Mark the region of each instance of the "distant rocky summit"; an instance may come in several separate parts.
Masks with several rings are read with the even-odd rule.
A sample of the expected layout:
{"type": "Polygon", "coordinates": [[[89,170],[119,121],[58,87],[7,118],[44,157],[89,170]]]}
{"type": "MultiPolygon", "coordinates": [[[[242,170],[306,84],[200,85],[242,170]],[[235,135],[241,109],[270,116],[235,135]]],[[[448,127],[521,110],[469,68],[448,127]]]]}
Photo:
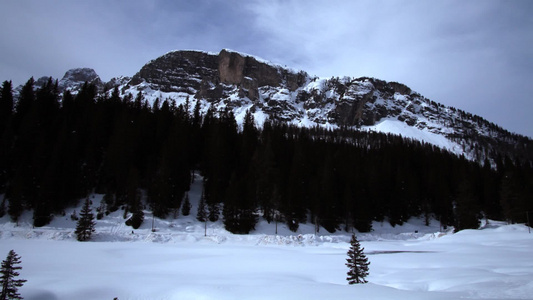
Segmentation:
{"type": "Polygon", "coordinates": [[[72,69],[67,71],[63,77],[58,83],[59,90],[62,92],[68,90],[76,90],[80,88],[86,82],[90,84],[94,84],[101,89],[103,87],[103,83],[100,78],[94,70],[90,68],[78,68],[72,69]]]}

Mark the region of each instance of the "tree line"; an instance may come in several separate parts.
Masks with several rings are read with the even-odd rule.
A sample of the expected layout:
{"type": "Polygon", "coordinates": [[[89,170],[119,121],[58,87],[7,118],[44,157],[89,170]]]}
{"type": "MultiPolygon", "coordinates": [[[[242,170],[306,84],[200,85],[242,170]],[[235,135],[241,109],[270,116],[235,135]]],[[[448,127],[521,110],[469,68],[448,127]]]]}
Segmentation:
{"type": "Polygon", "coordinates": [[[203,113],[200,101],[187,101],[178,107],[172,99],[159,99],[150,106],[141,94],[122,96],[117,87],[107,93],[98,93],[95,85],[85,84],[75,96],[67,90],[60,96],[56,82],[51,79],[37,89],[32,78],[23,86],[17,100],[13,96],[11,82],[5,81],[2,86],[0,102],[0,193],[5,195],[0,206],[0,214],[8,213],[15,222],[24,210],[32,209],[34,226],[45,226],[53,217],[93,193],[105,194],[103,203],[97,209],[99,215],[123,208],[125,217],[130,212],[142,223],[143,209],[150,208],[158,218],[174,216],[187,197],[194,172],[201,172],[204,182],[199,219],[216,221],[221,218],[229,231],[236,233],[249,233],[261,218],[271,222],[284,222],[295,232],[301,223],[312,223],[322,226],[328,231],[356,229],[363,232],[371,230],[371,222],[388,220],[392,225],[399,225],[414,216],[438,219],[443,226],[453,225],[456,229],[477,228],[480,217],[525,222],[527,211],[533,211],[533,170],[531,161],[514,159],[500,155],[481,164],[459,157],[429,144],[388,134],[363,131],[345,127],[335,130],[320,128],[300,128],[286,123],[267,120],[261,128],[256,127],[252,112],[248,111],[240,127],[231,110],[216,111],[213,106],[203,113]]]}

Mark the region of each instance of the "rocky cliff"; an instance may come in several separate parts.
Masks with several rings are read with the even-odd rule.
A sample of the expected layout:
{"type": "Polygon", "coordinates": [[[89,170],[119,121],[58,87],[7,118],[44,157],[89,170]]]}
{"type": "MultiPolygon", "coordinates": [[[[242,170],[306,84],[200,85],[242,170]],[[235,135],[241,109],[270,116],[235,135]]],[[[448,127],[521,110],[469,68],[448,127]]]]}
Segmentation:
{"type": "Polygon", "coordinates": [[[168,53],[148,63],[135,75],[129,85],[134,86],[145,83],[152,89],[169,92],[185,93],[198,99],[205,99],[211,101],[215,101],[232,93],[236,87],[240,97],[246,97],[252,100],[258,100],[260,87],[286,87],[293,91],[302,86],[308,76],[305,72],[294,73],[286,69],[262,62],[251,56],[245,56],[239,53],[226,50],[222,50],[219,54],[215,54],[197,51],[177,51],[168,53]]]}

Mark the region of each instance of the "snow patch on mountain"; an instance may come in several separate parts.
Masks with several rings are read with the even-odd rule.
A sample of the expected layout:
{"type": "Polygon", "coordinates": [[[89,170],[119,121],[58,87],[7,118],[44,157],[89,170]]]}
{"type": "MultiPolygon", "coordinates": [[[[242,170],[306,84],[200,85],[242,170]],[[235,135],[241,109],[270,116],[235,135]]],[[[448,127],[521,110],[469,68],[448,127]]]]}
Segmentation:
{"type": "Polygon", "coordinates": [[[406,123],[394,118],[390,118],[388,119],[384,119],[375,125],[371,126],[364,126],[363,129],[366,130],[392,134],[428,143],[455,154],[460,155],[464,153],[462,147],[458,144],[449,140],[445,136],[428,131],[427,128],[421,129],[412,126],[408,126],[406,123]]]}

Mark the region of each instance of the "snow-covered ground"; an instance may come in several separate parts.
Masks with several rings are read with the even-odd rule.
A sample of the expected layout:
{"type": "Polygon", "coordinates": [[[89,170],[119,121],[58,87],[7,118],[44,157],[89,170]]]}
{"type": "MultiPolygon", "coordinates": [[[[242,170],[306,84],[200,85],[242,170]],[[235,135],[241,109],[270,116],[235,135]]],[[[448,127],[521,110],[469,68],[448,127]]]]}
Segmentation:
{"type": "Polygon", "coordinates": [[[414,240],[405,235],[403,239],[374,238],[361,242],[371,263],[368,285],[347,286],[345,261],[348,244],[344,237],[336,236],[318,238],[259,234],[235,236],[211,228],[206,238],[197,232],[187,233],[187,228],[154,233],[145,229],[136,231],[129,240],[115,241],[110,233],[98,232],[92,242],[77,242],[71,234],[50,229],[35,230],[26,228],[15,235],[4,223],[0,243],[0,253],[6,254],[11,248],[22,256],[22,268],[20,277],[29,280],[20,290],[25,299],[144,299],[355,299],[491,299],[533,299],[533,237],[523,225],[497,225],[480,230],[469,230],[442,236],[427,234],[414,240]]]}
{"type": "MultiPolygon", "coordinates": [[[[149,211],[142,227],[136,231],[126,226],[120,210],[98,221],[96,234],[90,242],[77,242],[74,233],[75,222],[70,219],[70,210],[62,217],[56,217],[48,227],[31,228],[31,213],[26,212],[17,226],[6,216],[0,219],[0,256],[2,260],[12,248],[23,258],[20,278],[29,280],[19,291],[26,300],[63,299],[212,299],[431,299],[533,299],[533,236],[525,225],[507,225],[501,222],[491,221],[478,230],[467,230],[454,234],[449,231],[442,232],[435,222],[428,226],[423,226],[423,220],[413,219],[402,226],[392,227],[385,223],[374,223],[374,232],[358,235],[371,263],[367,285],[347,285],[345,260],[348,248],[349,235],[343,232],[331,234],[322,229],[315,235],[313,225],[302,225],[297,233],[290,232],[284,225],[278,224],[278,235],[275,234],[275,225],[261,222],[254,233],[247,235],[233,235],[224,230],[221,222],[209,223],[204,237],[204,224],[194,220],[200,184],[198,179],[191,189],[192,216],[154,220],[156,231],[152,232],[152,219],[149,211]]],[[[93,208],[101,199],[101,194],[93,197],[93,208]]]]}

